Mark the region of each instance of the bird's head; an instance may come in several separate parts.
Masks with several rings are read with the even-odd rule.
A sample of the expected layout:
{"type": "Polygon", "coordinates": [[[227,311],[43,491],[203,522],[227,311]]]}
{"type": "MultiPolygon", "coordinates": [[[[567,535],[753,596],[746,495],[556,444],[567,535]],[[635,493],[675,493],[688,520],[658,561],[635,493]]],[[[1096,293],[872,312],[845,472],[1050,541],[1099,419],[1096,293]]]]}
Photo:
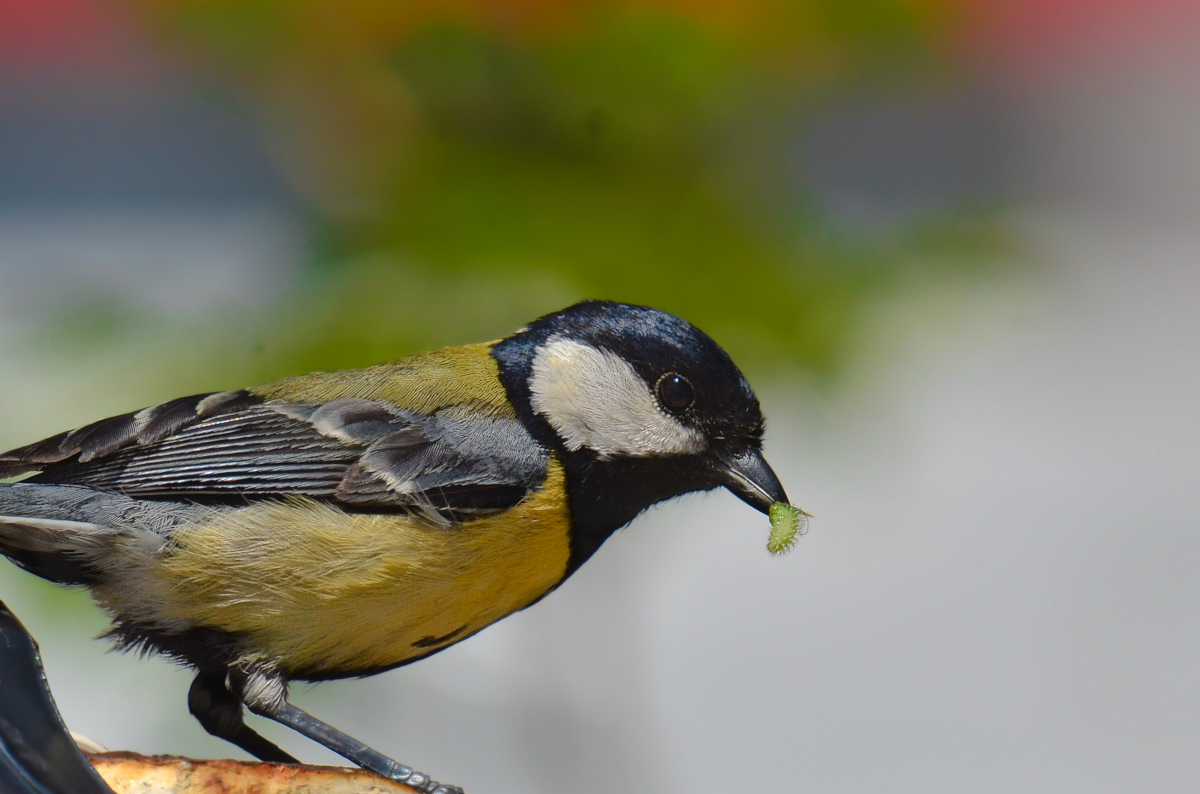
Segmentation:
{"type": "Polygon", "coordinates": [[[764,420],[755,394],[727,353],[702,331],[676,316],[653,308],[601,301],[588,301],[543,317],[497,344],[494,350],[506,388],[524,422],[539,440],[557,450],[565,462],[575,522],[594,523],[604,537],[652,504],[687,492],[724,486],[764,514],[774,501],[788,502],[783,487],[761,454],[764,420]]]}

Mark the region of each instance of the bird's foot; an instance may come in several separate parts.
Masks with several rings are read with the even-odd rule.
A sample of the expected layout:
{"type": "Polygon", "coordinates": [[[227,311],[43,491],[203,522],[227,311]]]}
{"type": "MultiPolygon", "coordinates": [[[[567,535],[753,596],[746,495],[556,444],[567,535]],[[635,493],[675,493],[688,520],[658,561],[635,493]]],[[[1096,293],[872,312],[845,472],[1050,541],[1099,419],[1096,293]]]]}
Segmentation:
{"type": "Polygon", "coordinates": [[[405,784],[423,794],[465,794],[460,787],[437,783],[429,776],[384,755],[287,702],[262,704],[256,701],[247,700],[247,704],[253,711],[283,724],[320,743],[366,770],[391,780],[405,784]]]}

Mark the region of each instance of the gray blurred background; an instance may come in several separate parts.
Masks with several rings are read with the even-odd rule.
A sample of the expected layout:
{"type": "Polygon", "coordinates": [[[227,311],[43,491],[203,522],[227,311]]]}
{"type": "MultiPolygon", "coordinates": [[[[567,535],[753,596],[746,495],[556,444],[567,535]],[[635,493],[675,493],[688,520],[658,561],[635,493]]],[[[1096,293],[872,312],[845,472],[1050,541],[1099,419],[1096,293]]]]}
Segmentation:
{"type": "MultiPolygon", "coordinates": [[[[696,321],[743,362],[769,416],[768,455],[795,501],[816,516],[791,556],[768,557],[766,520],[723,491],[655,507],[616,537],[553,597],[418,665],[364,680],[295,688],[296,702],[376,748],[474,792],[604,792],[615,785],[685,794],[739,790],[826,792],[1196,791],[1200,784],[1198,463],[1200,182],[1199,12],[1172,2],[748,3],[517,3],[503,11],[467,0],[436,8],[161,0],[126,3],[0,1],[0,447],[8,447],[180,394],[237,387],[297,371],[364,364],[435,346],[497,337],[585,295],[654,303],[696,321]]],[[[0,565],[0,595],[35,634],[68,725],[111,748],[202,757],[241,757],[186,714],[187,673],[164,662],[104,653],[104,619],[81,592],[64,591],[0,565]]],[[[256,727],[308,762],[337,763],[336,756],[260,719],[256,727]]]]}

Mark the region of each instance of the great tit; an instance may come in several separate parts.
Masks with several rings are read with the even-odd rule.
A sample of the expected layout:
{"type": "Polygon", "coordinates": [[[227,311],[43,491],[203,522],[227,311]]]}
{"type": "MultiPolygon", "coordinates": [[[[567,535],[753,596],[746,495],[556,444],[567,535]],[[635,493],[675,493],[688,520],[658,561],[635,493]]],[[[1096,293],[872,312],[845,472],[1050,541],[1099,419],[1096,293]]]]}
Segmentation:
{"type": "Polygon", "coordinates": [[[288,703],[288,683],[370,675],[429,656],[546,597],[589,559],[607,538],[656,502],[722,485],[763,513],[787,495],[761,453],[765,423],[755,394],[727,353],[693,325],[660,309],[590,300],[541,318],[501,341],[441,349],[365,369],[304,375],[254,388],[185,397],[85,426],[0,455],[0,478],[34,474],[0,489],[0,552],[28,571],[60,584],[86,586],[113,620],[109,635],[118,647],[162,654],[196,668],[188,707],[206,730],[267,762],[296,760],[243,723],[243,708],[283,723],[369,770],[428,792],[458,792],[375,751],[288,703]]]}

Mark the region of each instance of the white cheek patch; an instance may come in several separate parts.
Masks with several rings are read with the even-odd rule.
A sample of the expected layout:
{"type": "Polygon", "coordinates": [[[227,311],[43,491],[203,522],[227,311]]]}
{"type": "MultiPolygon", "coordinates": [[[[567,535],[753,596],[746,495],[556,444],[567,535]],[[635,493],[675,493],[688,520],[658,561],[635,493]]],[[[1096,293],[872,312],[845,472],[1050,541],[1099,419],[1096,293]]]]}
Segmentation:
{"type": "Polygon", "coordinates": [[[539,348],[533,362],[530,386],[532,407],[546,419],[572,452],[586,446],[605,458],[615,455],[641,456],[696,453],[708,446],[703,435],[660,410],[648,386],[629,363],[614,354],[579,342],[558,338],[539,348]]]}

